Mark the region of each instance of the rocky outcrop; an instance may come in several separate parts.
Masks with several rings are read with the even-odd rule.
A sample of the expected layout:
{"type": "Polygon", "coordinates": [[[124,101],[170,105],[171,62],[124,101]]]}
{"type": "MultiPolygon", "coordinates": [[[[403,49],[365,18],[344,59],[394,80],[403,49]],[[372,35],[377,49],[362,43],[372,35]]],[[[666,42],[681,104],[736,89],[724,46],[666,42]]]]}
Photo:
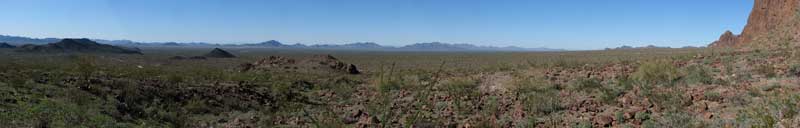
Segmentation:
{"type": "Polygon", "coordinates": [[[34,45],[30,44],[19,47],[16,51],[21,52],[49,53],[107,53],[130,54],[142,54],[139,49],[133,48],[129,48],[114,46],[106,44],[100,44],[94,41],[85,38],[83,39],[64,39],[58,42],[44,45],[34,45]]]}
{"type": "Polygon", "coordinates": [[[731,31],[727,31],[722,35],[720,36],[719,40],[716,41],[711,44],[711,47],[718,47],[733,46],[738,43],[740,36],[738,35],[734,35],[731,31]]]}
{"type": "Polygon", "coordinates": [[[800,29],[797,24],[800,20],[797,20],[798,16],[798,11],[800,11],[800,0],[755,0],[754,6],[749,17],[748,22],[741,34],[742,35],[735,35],[729,32],[725,32],[718,41],[716,41],[709,46],[712,47],[739,47],[743,45],[751,43],[760,38],[793,38],[798,37],[800,29]],[[769,34],[773,34],[777,32],[784,33],[788,33],[788,35],[782,35],[787,37],[769,37],[769,34]]]}

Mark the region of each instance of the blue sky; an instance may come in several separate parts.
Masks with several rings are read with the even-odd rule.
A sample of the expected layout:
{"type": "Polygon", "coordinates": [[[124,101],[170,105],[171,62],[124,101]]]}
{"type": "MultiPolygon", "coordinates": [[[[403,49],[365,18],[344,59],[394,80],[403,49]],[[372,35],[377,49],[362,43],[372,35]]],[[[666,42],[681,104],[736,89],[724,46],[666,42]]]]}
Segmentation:
{"type": "Polygon", "coordinates": [[[424,42],[468,43],[480,45],[564,48],[573,50],[596,49],[626,45],[639,46],[651,44],[662,46],[703,46],[715,40],[727,29],[737,33],[744,27],[753,2],[749,0],[0,0],[0,34],[36,37],[79,37],[109,39],[126,39],[149,42],[162,41],[229,43],[245,43],[278,40],[286,43],[327,44],[338,44],[356,42],[373,42],[396,46],[424,42]]]}

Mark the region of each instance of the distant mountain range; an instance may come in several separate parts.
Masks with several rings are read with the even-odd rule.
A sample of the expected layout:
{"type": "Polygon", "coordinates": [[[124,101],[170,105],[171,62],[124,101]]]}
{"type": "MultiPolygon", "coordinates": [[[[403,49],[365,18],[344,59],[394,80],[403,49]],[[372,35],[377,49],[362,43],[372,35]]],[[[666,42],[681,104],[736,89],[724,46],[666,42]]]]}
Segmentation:
{"type": "MultiPolygon", "coordinates": [[[[486,46],[479,46],[471,44],[454,44],[437,42],[423,43],[417,43],[398,47],[381,45],[373,42],[361,42],[345,44],[317,44],[313,45],[295,44],[285,44],[275,40],[272,40],[259,43],[231,44],[218,44],[202,42],[188,42],[184,43],[174,42],[137,42],[129,40],[115,40],[91,39],[99,43],[130,47],[232,47],[245,48],[249,47],[258,48],[288,48],[323,49],[346,50],[371,50],[394,51],[566,51],[562,49],[538,48],[525,48],[513,46],[504,47],[486,46]]],[[[0,42],[7,42],[13,45],[36,44],[38,45],[51,43],[60,41],[62,39],[56,38],[34,38],[15,36],[0,35],[0,42]]]]}
{"type": "MultiPolygon", "coordinates": [[[[672,47],[664,46],[647,45],[647,46],[636,47],[624,45],[619,47],[613,48],[605,48],[605,50],[624,50],[641,49],[672,49],[672,47]]],[[[687,46],[681,47],[679,47],[684,49],[689,48],[704,48],[704,47],[687,46]]]]}

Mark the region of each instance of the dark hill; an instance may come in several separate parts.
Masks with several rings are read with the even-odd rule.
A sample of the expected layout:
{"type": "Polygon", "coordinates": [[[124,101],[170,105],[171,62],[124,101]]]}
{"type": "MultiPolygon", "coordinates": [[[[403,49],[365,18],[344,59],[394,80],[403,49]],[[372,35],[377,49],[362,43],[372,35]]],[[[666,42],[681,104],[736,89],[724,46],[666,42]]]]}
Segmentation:
{"type": "Polygon", "coordinates": [[[0,48],[16,48],[16,46],[12,45],[9,44],[4,42],[0,42],[0,48]]]}
{"type": "Polygon", "coordinates": [[[215,49],[208,53],[204,55],[205,57],[214,58],[235,58],[236,56],[224,50],[217,48],[215,48],[215,49]]]}
{"type": "Polygon", "coordinates": [[[83,38],[85,39],[62,39],[61,41],[44,45],[31,45],[33,44],[24,45],[17,49],[18,52],[28,52],[51,53],[107,53],[130,54],[142,54],[139,49],[133,49],[114,46],[106,44],[100,44],[91,40],[83,38]]]}

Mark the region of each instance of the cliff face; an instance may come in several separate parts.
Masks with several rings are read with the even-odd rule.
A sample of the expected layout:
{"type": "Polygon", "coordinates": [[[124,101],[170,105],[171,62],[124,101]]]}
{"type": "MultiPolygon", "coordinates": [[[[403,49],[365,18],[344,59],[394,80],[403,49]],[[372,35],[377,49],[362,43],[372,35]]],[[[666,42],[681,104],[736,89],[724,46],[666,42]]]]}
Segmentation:
{"type": "MultiPolygon", "coordinates": [[[[763,37],[768,38],[768,34],[778,32],[799,32],[800,27],[796,27],[798,20],[796,20],[798,14],[798,9],[800,9],[800,0],[755,0],[754,6],[749,17],[748,22],[741,34],[742,35],[735,35],[729,32],[724,33],[720,38],[720,40],[716,41],[709,46],[712,47],[738,47],[746,44],[751,43],[755,40],[763,37]]],[[[789,33],[791,38],[797,37],[798,33],[789,33]]]]}

